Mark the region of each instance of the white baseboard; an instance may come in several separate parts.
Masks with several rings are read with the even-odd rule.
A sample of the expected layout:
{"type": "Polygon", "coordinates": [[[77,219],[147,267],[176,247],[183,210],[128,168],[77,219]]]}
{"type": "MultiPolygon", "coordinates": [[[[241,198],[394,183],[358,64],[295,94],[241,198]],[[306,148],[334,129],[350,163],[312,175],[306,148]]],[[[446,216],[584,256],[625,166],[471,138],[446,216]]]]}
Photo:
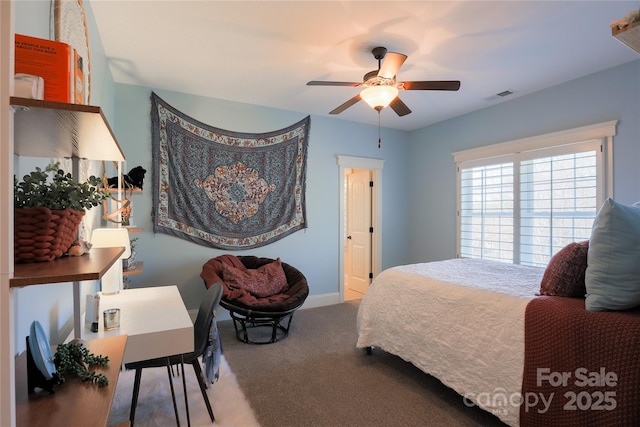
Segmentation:
{"type": "Polygon", "coordinates": [[[332,293],[323,294],[317,295],[310,295],[305,301],[301,308],[302,309],[314,308],[319,307],[337,304],[340,303],[340,295],[337,291],[332,293]]]}
{"type": "MultiPolygon", "coordinates": [[[[309,295],[300,309],[306,309],[338,304],[340,301],[340,295],[337,291],[333,293],[330,293],[318,295],[309,295]]],[[[229,313],[225,308],[218,308],[216,315],[217,321],[231,320],[229,313]]],[[[198,311],[197,309],[193,310],[189,310],[189,314],[193,321],[196,319],[198,311]]]]}

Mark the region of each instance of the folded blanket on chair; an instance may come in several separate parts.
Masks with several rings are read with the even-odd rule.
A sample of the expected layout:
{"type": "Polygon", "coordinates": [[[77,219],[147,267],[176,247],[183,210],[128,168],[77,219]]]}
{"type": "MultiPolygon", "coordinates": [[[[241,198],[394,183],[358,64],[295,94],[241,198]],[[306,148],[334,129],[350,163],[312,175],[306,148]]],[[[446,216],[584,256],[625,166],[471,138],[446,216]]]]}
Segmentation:
{"type": "Polygon", "coordinates": [[[205,377],[207,381],[207,384],[212,384],[218,380],[221,354],[222,350],[215,314],[214,316],[209,333],[209,339],[208,344],[203,355],[203,362],[205,366],[205,377]]]}
{"type": "Polygon", "coordinates": [[[209,260],[204,266],[201,273],[201,277],[204,281],[207,287],[215,283],[219,282],[223,284],[223,298],[228,301],[235,301],[243,305],[250,307],[263,305],[286,300],[290,296],[282,293],[266,297],[257,297],[244,289],[232,287],[228,286],[222,279],[223,263],[244,271],[247,270],[238,257],[230,254],[225,254],[209,260]]]}

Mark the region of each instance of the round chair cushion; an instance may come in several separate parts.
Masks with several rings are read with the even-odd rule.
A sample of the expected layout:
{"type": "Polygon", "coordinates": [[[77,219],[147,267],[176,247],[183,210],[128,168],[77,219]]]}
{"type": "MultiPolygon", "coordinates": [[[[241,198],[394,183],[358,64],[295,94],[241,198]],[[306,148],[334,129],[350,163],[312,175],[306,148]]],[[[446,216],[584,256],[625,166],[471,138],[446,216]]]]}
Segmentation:
{"type": "Polygon", "coordinates": [[[307,281],[304,275],[294,267],[284,262],[281,263],[287,282],[287,287],[277,295],[261,298],[252,297],[239,299],[229,298],[237,293],[226,285],[222,279],[222,265],[226,263],[236,268],[255,269],[275,261],[274,259],[254,256],[235,256],[226,254],[209,260],[203,267],[201,275],[207,287],[217,282],[221,282],[224,288],[221,303],[224,307],[248,312],[255,311],[273,313],[287,312],[300,307],[307,297],[309,292],[307,281]]]}

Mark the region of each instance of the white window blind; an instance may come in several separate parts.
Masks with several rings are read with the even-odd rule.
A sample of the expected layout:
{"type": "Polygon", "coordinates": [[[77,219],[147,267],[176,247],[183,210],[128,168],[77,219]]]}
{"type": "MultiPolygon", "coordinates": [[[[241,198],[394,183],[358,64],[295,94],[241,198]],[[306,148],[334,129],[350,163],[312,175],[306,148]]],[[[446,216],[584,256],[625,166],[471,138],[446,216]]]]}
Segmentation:
{"type": "Polygon", "coordinates": [[[460,238],[460,249],[462,257],[491,259],[496,261],[513,262],[514,190],[513,163],[501,163],[492,165],[471,167],[461,171],[461,197],[460,220],[461,233],[460,238]]]}
{"type": "Polygon", "coordinates": [[[615,121],[587,129],[597,138],[576,142],[576,138],[583,138],[590,135],[582,128],[572,131],[496,145],[454,154],[458,168],[458,222],[457,253],[459,257],[479,258],[526,265],[544,267],[555,253],[570,242],[589,239],[594,218],[604,199],[610,195],[611,171],[608,166],[615,121]]]}
{"type": "Polygon", "coordinates": [[[591,228],[599,206],[597,196],[597,150],[538,158],[521,162],[520,169],[521,184],[520,191],[520,264],[535,266],[545,266],[553,254],[569,243],[576,241],[589,240],[591,228]]]}

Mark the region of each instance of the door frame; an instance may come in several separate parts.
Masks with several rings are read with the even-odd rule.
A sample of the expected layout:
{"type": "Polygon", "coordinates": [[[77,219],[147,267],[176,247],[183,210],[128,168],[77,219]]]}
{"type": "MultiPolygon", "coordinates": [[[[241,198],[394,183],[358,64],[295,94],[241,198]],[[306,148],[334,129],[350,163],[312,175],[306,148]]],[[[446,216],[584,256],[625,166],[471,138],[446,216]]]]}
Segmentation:
{"type": "Polygon", "coordinates": [[[345,283],[344,276],[345,269],[344,262],[344,242],[346,237],[344,233],[345,225],[345,173],[346,169],[363,169],[370,170],[374,184],[372,195],[372,224],[374,231],[372,238],[372,263],[371,268],[374,278],[381,270],[381,247],[382,225],[382,171],[385,160],[379,159],[337,155],[337,163],[339,167],[339,267],[339,297],[340,303],[344,302],[345,283]]]}

